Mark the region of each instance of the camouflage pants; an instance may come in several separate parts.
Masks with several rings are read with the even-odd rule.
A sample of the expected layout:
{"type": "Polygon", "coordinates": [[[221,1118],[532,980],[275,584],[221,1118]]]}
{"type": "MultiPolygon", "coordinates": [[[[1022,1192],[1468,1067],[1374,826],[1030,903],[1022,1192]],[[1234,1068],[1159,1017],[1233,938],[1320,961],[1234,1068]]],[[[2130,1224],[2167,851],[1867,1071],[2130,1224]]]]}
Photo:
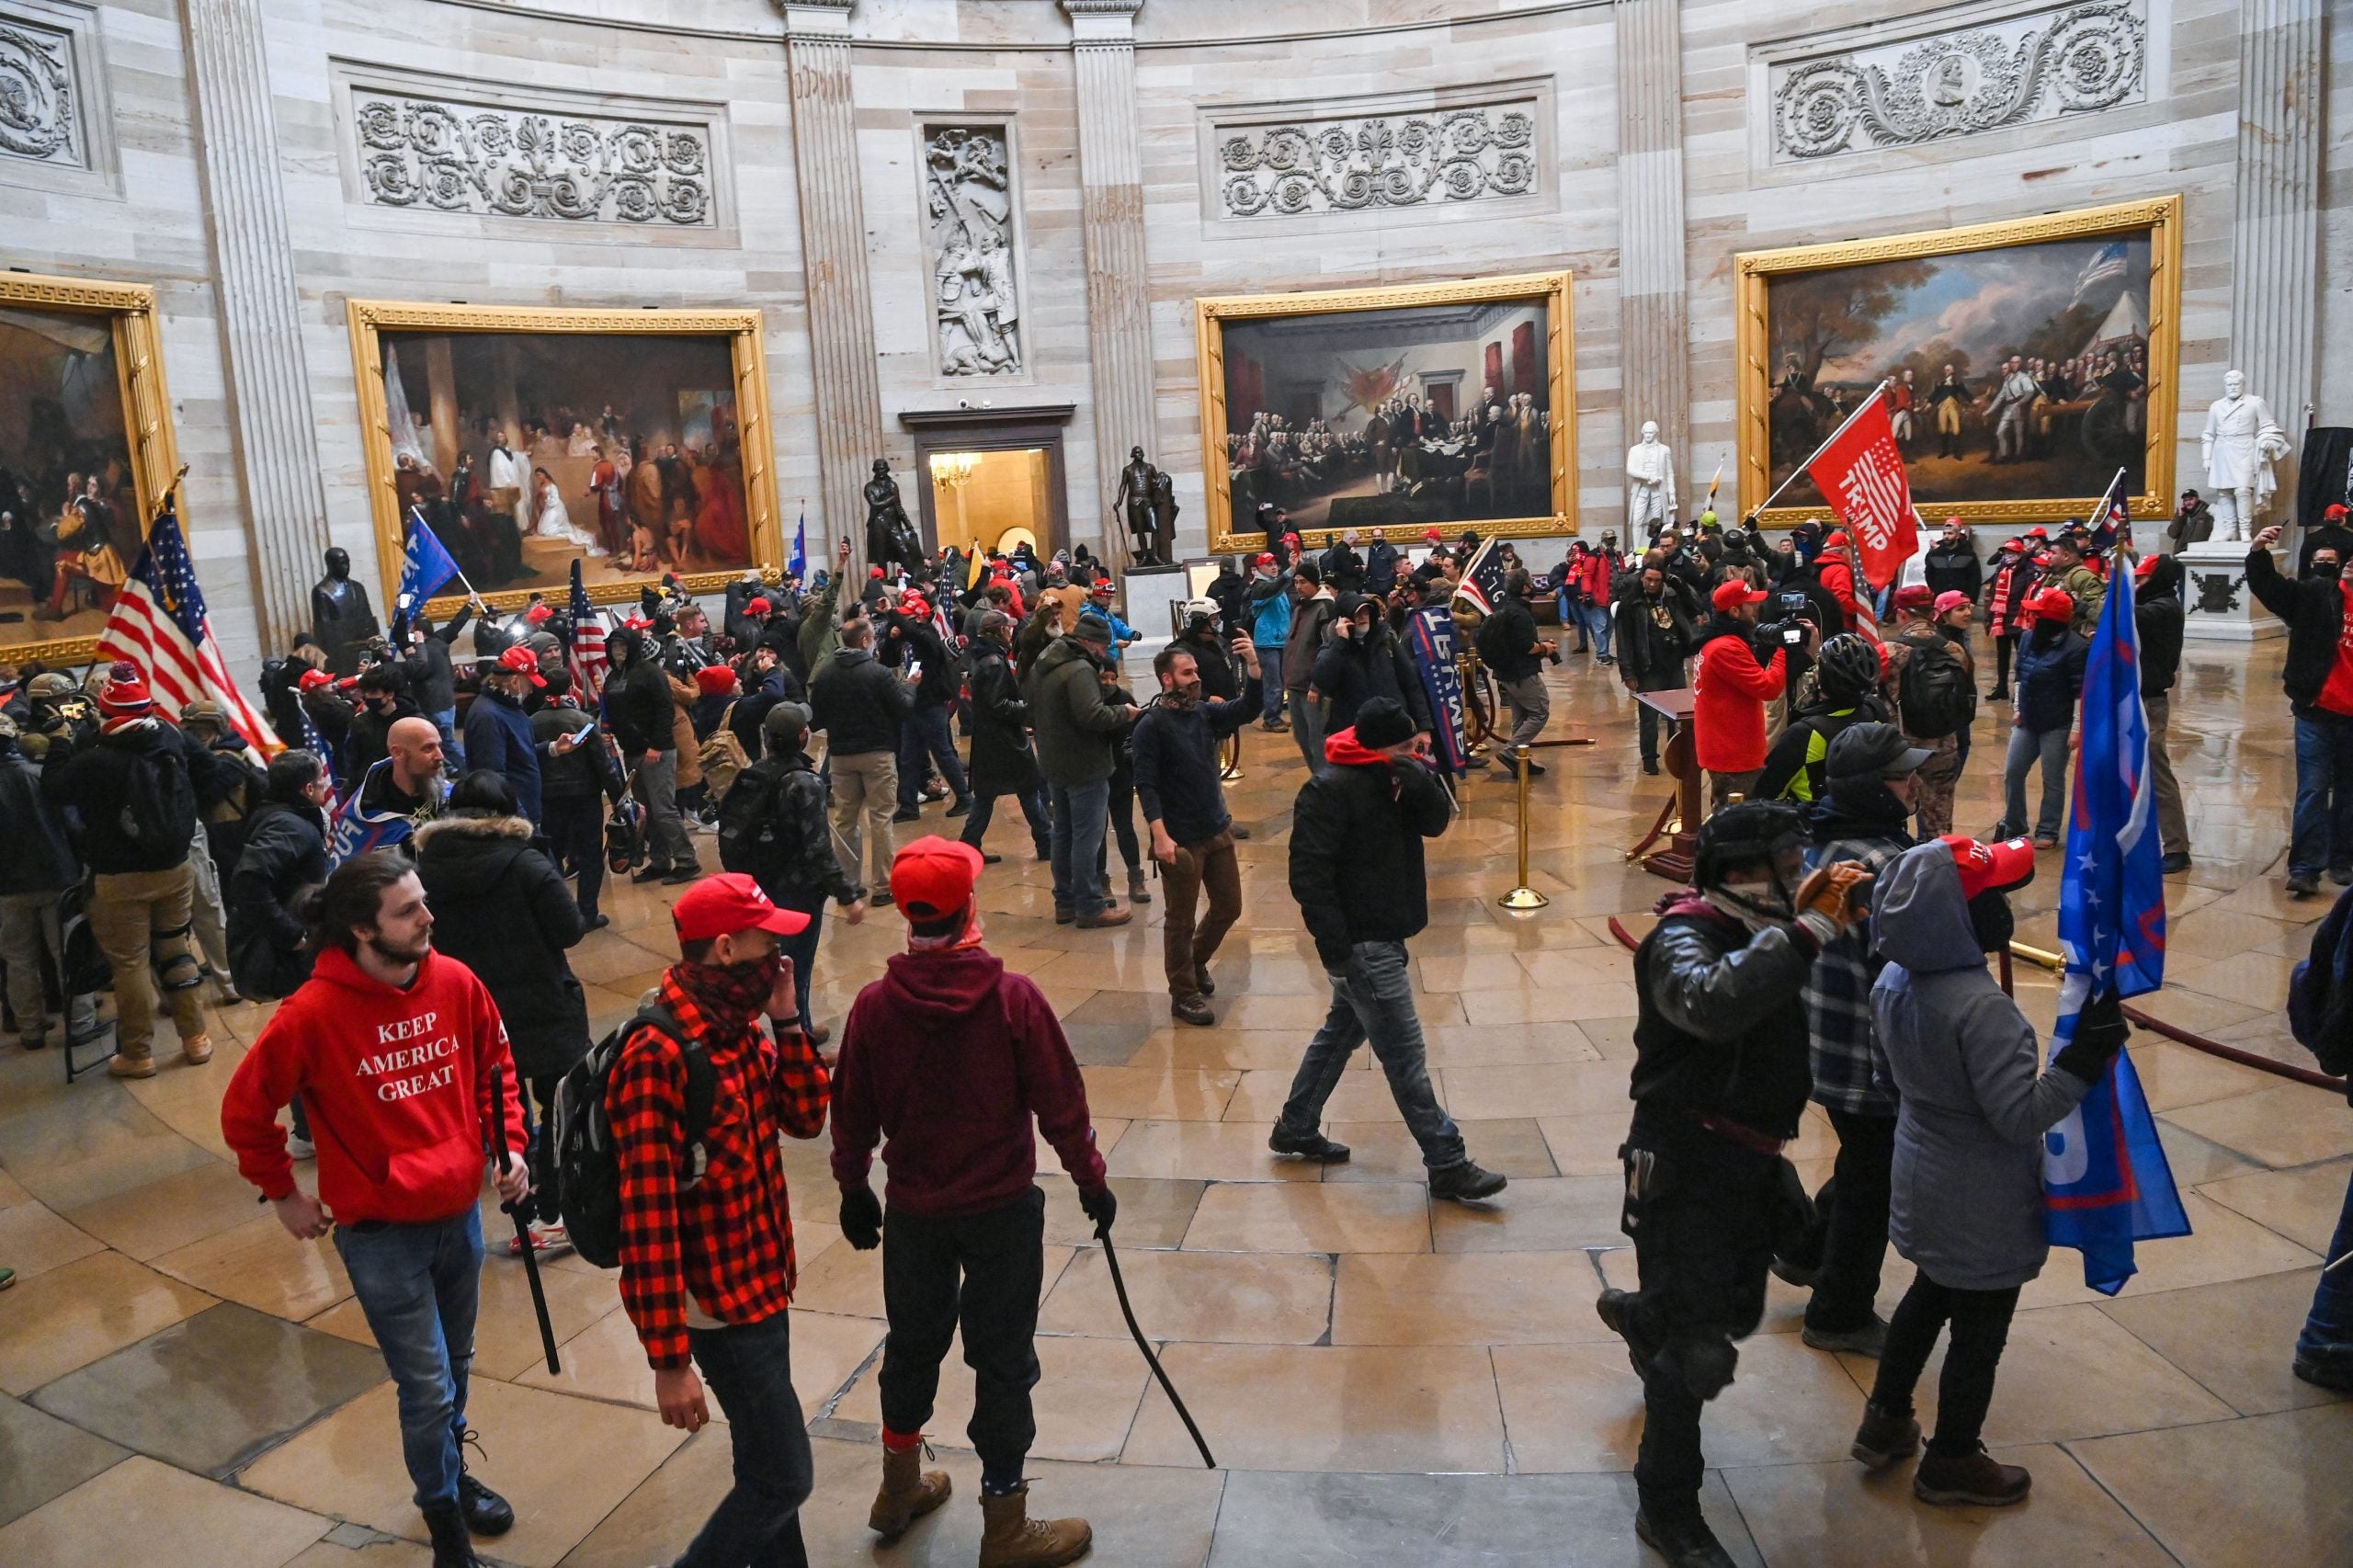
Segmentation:
{"type": "Polygon", "coordinates": [[[1952,832],[1955,791],[1961,767],[1959,733],[1928,743],[1915,740],[1913,744],[1931,746],[1934,755],[1915,774],[1915,803],[1919,838],[1924,841],[1952,832]]]}

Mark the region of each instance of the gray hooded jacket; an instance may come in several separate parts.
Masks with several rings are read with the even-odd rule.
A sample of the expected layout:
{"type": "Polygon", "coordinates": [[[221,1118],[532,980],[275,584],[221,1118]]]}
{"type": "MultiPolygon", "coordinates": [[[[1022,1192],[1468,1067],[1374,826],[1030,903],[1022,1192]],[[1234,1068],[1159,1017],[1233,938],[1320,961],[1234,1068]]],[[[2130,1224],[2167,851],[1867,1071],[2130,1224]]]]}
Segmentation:
{"type": "Polygon", "coordinates": [[[1994,979],[1978,945],[1949,848],[1935,841],[1904,853],[1881,872],[1873,893],[1872,926],[1877,950],[1887,960],[1870,994],[1881,1068],[1899,1095],[1889,1233],[1899,1253],[1938,1283],[1952,1290],[1995,1290],[2022,1285],[2040,1274],[2048,1254],[2041,1183],[2044,1131],[2065,1117],[2089,1089],[2085,1081],[2063,1070],[2040,1071],[2037,1032],[1994,979]]]}

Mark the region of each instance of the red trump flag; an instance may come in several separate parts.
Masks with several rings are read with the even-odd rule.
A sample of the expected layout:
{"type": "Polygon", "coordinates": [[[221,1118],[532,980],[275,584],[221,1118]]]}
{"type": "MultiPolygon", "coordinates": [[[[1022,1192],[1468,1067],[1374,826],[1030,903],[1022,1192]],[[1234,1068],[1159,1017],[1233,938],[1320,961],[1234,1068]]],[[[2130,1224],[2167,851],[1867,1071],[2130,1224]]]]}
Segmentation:
{"type": "Polygon", "coordinates": [[[1873,394],[1809,462],[1807,472],[1858,544],[1858,556],[1865,576],[1874,587],[1883,587],[1894,578],[1917,548],[1917,518],[1910,494],[1903,457],[1896,444],[1885,399],[1873,394]]]}

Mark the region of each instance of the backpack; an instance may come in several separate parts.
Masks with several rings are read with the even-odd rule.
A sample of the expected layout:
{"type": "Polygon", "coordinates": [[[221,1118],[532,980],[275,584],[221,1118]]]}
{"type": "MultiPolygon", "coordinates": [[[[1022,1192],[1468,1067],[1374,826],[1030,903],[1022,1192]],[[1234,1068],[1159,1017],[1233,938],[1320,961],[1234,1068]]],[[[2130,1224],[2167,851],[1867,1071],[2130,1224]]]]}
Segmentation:
{"type": "Polygon", "coordinates": [[[702,741],[697,752],[709,798],[715,802],[722,802],[737,779],[748,766],[750,761],[740,740],[729,726],[734,705],[731,702],[707,738],[702,741]]]}
{"type": "Polygon", "coordinates": [[[720,805],[717,822],[718,854],[722,870],[750,875],[764,886],[775,885],[789,857],[787,845],[779,837],[786,773],[780,766],[770,766],[778,759],[767,759],[745,769],[720,805]]]}
{"type": "Polygon", "coordinates": [[[1977,699],[1973,679],[1941,636],[1931,639],[1903,639],[1911,652],[1903,675],[1900,707],[1903,731],[1918,740],[1937,740],[1961,732],[1973,721],[1977,699]]]}
{"type": "Polygon", "coordinates": [[[1503,637],[1506,628],[1502,605],[1498,606],[1482,619],[1473,636],[1473,644],[1482,662],[1491,671],[1512,659],[1514,652],[1505,645],[1503,637]]]}
{"type": "Polygon", "coordinates": [[[676,1017],[665,1007],[649,1004],[603,1039],[560,1079],[549,1122],[557,1199],[569,1239],[579,1256],[598,1267],[614,1267],[620,1262],[620,1170],[606,1099],[613,1071],[629,1039],[642,1028],[657,1029],[678,1046],[688,1074],[683,1128],[692,1153],[693,1170],[682,1175],[682,1186],[699,1180],[708,1159],[702,1144],[710,1127],[716,1090],[715,1072],[701,1043],[685,1037],[676,1017]]]}
{"type": "Polygon", "coordinates": [[[144,850],[159,853],[176,847],[184,857],[197,832],[199,820],[196,798],[187,767],[171,748],[160,746],[133,751],[117,824],[125,838],[144,850]]]}
{"type": "Polygon", "coordinates": [[[2343,895],[2314,931],[2307,957],[2291,971],[2286,1010],[2292,1036],[2313,1052],[2323,1071],[2342,1077],[2353,1069],[2353,988],[2348,988],[2348,964],[2353,964],[2353,892],[2343,895]]]}

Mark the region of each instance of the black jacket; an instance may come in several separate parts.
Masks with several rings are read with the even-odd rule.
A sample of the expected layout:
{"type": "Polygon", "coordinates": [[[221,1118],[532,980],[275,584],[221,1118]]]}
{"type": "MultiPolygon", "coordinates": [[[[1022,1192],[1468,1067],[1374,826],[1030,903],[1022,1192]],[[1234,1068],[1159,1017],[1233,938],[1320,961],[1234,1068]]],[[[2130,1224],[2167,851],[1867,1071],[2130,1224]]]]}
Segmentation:
{"type": "Polygon", "coordinates": [[[1649,1117],[1688,1122],[1697,1115],[1719,1114],[1756,1131],[1783,1140],[1795,1136],[1812,1085],[1809,1032],[1801,995],[1820,947],[1802,926],[1772,927],[1756,932],[1688,891],[1671,897],[1660,922],[1637,949],[1634,963],[1638,1011],[1634,1036],[1637,1056],[1630,1082],[1638,1125],[1649,1117]]]}
{"type": "Polygon", "coordinates": [[[673,727],[674,700],[667,677],[655,661],[641,652],[605,686],[605,716],[625,757],[632,766],[648,751],[667,751],[675,748],[673,727]]]}
{"type": "Polygon", "coordinates": [[[328,876],[324,816],[305,802],[270,800],[258,810],[225,892],[227,939],[233,977],[241,994],[258,999],[283,998],[309,978],[313,956],[306,949],[306,929],[296,911],[297,901],[311,888],[323,884],[328,876]]]}
{"type": "Polygon", "coordinates": [[[1544,663],[1537,649],[1539,638],[1532,608],[1527,600],[1512,595],[1495,609],[1495,628],[1482,627],[1479,641],[1479,653],[1498,683],[1511,683],[1540,672],[1544,663]]]}
{"type": "Polygon", "coordinates": [[[1387,697],[1401,703],[1412,716],[1417,731],[1430,730],[1427,702],[1419,676],[1394,634],[1384,621],[1377,623],[1366,638],[1334,636],[1313,665],[1313,686],[1327,703],[1326,734],[1352,727],[1363,703],[1376,697],[1387,697]]]}
{"type": "Polygon", "coordinates": [[[2140,653],[2140,682],[2143,698],[2169,692],[2177,679],[2183,643],[2186,610],[2178,593],[2181,572],[2177,558],[2159,556],[2148,578],[2135,597],[2135,615],[2140,653]]]}
{"type": "Polygon", "coordinates": [[[453,709],[455,672],[449,649],[472,615],[472,606],[462,606],[446,624],[425,633],[415,647],[402,661],[409,668],[412,688],[417,704],[427,716],[453,709]]]}
{"type": "Polygon", "coordinates": [[[1428,924],[1423,841],[1442,835],[1452,812],[1449,797],[1430,768],[1416,760],[1383,760],[1340,762],[1311,777],[1297,796],[1289,860],[1289,885],[1327,971],[1343,970],[1353,944],[1406,940],[1428,924]]]}
{"type": "Polygon", "coordinates": [[[356,710],[344,745],[344,777],[359,778],[375,763],[390,756],[389,730],[399,719],[423,716],[418,706],[404,696],[397,697],[391,714],[381,713],[371,705],[360,704],[356,710]]]}
{"type": "Polygon", "coordinates": [[[819,667],[811,684],[812,728],[827,733],[830,756],[849,756],[886,751],[895,754],[899,748],[901,721],[913,710],[910,692],[895,672],[880,663],[870,649],[843,647],[819,667]]]}
{"type": "Polygon", "coordinates": [[[1974,602],[1983,585],[1984,568],[1972,548],[1964,541],[1949,548],[1940,544],[1927,552],[1924,563],[1926,584],[1932,592],[1939,595],[1948,591],[1961,591],[1974,602]]]}
{"type": "Polygon", "coordinates": [[[745,769],[736,782],[775,780],[773,822],[767,825],[772,843],[781,850],[780,861],[758,879],[763,891],[778,904],[807,911],[820,908],[827,896],[845,906],[867,896],[867,890],[845,871],[834,848],[827,814],[828,790],[807,754],[797,747],[790,752],[767,756],[745,769]]]}
{"type": "Polygon", "coordinates": [[[972,733],[969,769],[973,793],[988,800],[1007,793],[1022,794],[1036,788],[1042,778],[1029,736],[1029,710],[1006,651],[996,642],[982,639],[972,645],[969,711],[972,733]]]}
{"type": "Polygon", "coordinates": [[[1378,595],[1386,595],[1395,585],[1401,557],[1395,547],[1383,540],[1370,545],[1367,551],[1364,585],[1366,591],[1378,595]]]}
{"type": "Polygon", "coordinates": [[[198,826],[193,810],[180,844],[144,845],[124,831],[124,811],[141,755],[160,752],[162,767],[176,769],[190,779],[190,808],[210,778],[216,762],[210,753],[174,726],[154,720],[101,739],[59,766],[43,769],[42,793],[52,807],[71,811],[79,823],[81,853],[91,872],[104,874],[166,870],[186,861],[198,826]]]}
{"type": "Polygon", "coordinates": [[[1695,618],[1685,591],[1669,576],[1655,602],[1643,594],[1638,583],[1616,604],[1617,656],[1621,675],[1638,683],[1663,681],[1682,685],[1683,665],[1696,643],[1695,618]],[[1654,612],[1664,608],[1667,624],[1659,625],[1654,612]]]}
{"type": "Polygon", "coordinates": [[[2315,703],[2336,661],[2343,612],[2343,597],[2338,578],[2332,576],[2284,578],[2267,551],[2251,548],[2245,563],[2246,585],[2258,600],[2288,625],[2288,643],[2281,681],[2293,709],[2301,714],[2315,703]]]}
{"type": "Polygon", "coordinates": [[[572,892],[554,865],[530,845],[533,825],[524,818],[468,814],[440,817],[416,831],[417,869],[434,918],[433,947],[475,971],[497,1005],[512,1046],[517,1074],[528,1079],[559,1076],[587,1053],[590,1042],[584,989],[570,971],[564,951],[581,941],[585,927],[572,892]]]}
{"type": "Polygon", "coordinates": [[[540,708],[529,715],[530,731],[540,759],[542,801],[594,799],[601,793],[617,803],[626,790],[626,781],[611,748],[588,714],[574,707],[551,705],[540,708]],[[551,748],[556,738],[577,732],[583,733],[583,742],[568,753],[559,756],[551,748]]]}
{"type": "Polygon", "coordinates": [[[42,797],[40,771],[17,750],[13,741],[0,741],[0,843],[7,846],[0,855],[0,895],[58,892],[80,880],[81,870],[57,808],[42,797]]]}
{"type": "Polygon", "coordinates": [[[1236,733],[1261,707],[1261,680],[1253,676],[1242,700],[1206,699],[1181,709],[1164,698],[1144,711],[1134,727],[1131,743],[1134,789],[1147,823],[1159,821],[1177,846],[1189,847],[1204,844],[1231,824],[1219,778],[1222,741],[1236,733]]]}
{"type": "Polygon", "coordinates": [[[1209,699],[1233,699],[1240,690],[1241,679],[1229,648],[1230,637],[1222,641],[1216,636],[1197,639],[1188,631],[1175,637],[1174,644],[1194,654],[1202,684],[1202,696],[1209,699]]]}

